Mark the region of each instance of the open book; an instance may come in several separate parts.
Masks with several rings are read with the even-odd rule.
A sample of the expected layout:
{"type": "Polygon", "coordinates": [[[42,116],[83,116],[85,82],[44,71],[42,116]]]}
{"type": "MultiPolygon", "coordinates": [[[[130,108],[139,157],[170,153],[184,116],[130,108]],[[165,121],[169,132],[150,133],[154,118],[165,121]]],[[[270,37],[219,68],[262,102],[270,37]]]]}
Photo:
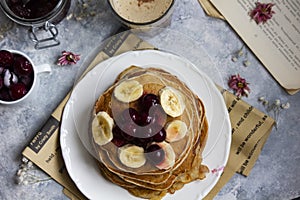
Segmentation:
{"type": "Polygon", "coordinates": [[[250,17],[249,12],[254,9],[256,0],[209,0],[239,35],[262,63],[279,83],[289,94],[294,94],[300,90],[300,1],[296,0],[268,0],[270,1],[263,0],[259,2],[263,3],[271,3],[275,4],[272,9],[275,11],[272,18],[265,23],[258,24],[250,17]]]}

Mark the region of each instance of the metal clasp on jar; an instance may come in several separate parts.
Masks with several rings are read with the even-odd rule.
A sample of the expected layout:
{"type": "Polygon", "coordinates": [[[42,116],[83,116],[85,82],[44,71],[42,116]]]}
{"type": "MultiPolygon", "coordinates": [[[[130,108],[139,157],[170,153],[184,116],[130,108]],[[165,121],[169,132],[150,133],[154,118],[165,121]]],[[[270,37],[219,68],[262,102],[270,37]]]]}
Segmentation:
{"type": "Polygon", "coordinates": [[[29,31],[29,36],[31,40],[35,43],[35,49],[42,49],[59,45],[60,43],[60,42],[57,38],[58,34],[58,30],[56,26],[50,22],[48,21],[46,21],[43,27],[38,27],[32,26],[30,30],[29,31]],[[44,32],[49,33],[50,36],[45,38],[38,37],[39,32],[44,32]]]}

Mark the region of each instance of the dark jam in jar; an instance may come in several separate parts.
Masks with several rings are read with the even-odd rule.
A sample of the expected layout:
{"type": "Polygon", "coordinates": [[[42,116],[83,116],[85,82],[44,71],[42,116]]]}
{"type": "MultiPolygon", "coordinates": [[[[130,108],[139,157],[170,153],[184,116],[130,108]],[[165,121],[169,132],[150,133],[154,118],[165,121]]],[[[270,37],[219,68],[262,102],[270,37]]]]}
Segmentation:
{"type": "Polygon", "coordinates": [[[12,12],[19,17],[27,19],[36,19],[44,16],[51,12],[56,6],[59,2],[61,0],[29,0],[29,2],[24,5],[22,1],[23,0],[7,0],[7,3],[12,12]]]}

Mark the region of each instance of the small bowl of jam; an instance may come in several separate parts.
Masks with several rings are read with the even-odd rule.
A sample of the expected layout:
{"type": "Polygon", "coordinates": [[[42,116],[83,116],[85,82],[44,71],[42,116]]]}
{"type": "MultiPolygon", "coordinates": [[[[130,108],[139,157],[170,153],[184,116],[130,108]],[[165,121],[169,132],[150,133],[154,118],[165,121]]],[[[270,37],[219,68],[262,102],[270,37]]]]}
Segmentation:
{"type": "Polygon", "coordinates": [[[37,80],[37,74],[44,72],[50,72],[51,68],[49,64],[45,64],[37,66],[35,65],[29,56],[22,52],[17,50],[0,50],[0,104],[15,104],[20,102],[28,98],[36,86],[37,80]]]}
{"type": "Polygon", "coordinates": [[[3,0],[0,2],[0,6],[4,13],[12,20],[17,23],[21,25],[30,27],[29,36],[31,40],[35,42],[35,48],[38,49],[59,45],[60,42],[57,40],[58,30],[56,26],[59,22],[65,18],[70,7],[71,0],[3,0]],[[47,37],[39,38],[37,32],[42,30],[48,33],[47,37]]]}

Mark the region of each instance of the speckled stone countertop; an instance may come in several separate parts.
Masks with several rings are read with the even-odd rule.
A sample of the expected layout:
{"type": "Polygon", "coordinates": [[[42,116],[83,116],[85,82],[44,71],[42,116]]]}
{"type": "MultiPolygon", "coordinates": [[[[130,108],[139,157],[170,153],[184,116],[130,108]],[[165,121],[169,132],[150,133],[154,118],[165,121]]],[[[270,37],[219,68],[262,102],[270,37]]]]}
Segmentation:
{"type": "MultiPolygon", "coordinates": [[[[15,199],[68,199],[62,192],[62,188],[59,184],[52,180],[30,185],[17,185],[15,179],[21,160],[21,153],[60,102],[72,87],[77,75],[78,67],[82,64],[84,59],[100,42],[116,32],[121,25],[114,17],[110,11],[106,1],[89,0],[88,7],[84,7],[79,2],[73,1],[67,18],[58,24],[60,45],[52,48],[41,50],[35,50],[33,43],[28,39],[28,27],[12,24],[11,29],[0,35],[0,49],[13,49],[20,50],[28,54],[36,64],[49,63],[52,68],[51,74],[40,74],[39,83],[33,98],[26,102],[18,105],[8,106],[0,105],[0,199],[6,200],[15,199]],[[69,50],[81,54],[82,59],[75,65],[67,67],[59,67],[55,63],[62,50],[69,50]]],[[[214,62],[225,84],[230,75],[238,73],[250,82],[251,92],[249,97],[243,99],[255,107],[266,112],[258,97],[264,96],[273,101],[278,98],[283,102],[289,102],[292,108],[281,112],[278,121],[278,130],[273,129],[249,177],[245,178],[237,173],[220,192],[215,199],[292,199],[300,196],[300,133],[300,93],[290,96],[282,89],[252,53],[246,48],[251,65],[245,68],[241,62],[233,63],[230,58],[232,54],[244,45],[238,36],[225,21],[206,16],[199,3],[195,0],[178,0],[176,4],[169,29],[183,33],[203,46],[214,62]]],[[[6,20],[1,12],[0,16],[1,20],[6,20]]]]}

